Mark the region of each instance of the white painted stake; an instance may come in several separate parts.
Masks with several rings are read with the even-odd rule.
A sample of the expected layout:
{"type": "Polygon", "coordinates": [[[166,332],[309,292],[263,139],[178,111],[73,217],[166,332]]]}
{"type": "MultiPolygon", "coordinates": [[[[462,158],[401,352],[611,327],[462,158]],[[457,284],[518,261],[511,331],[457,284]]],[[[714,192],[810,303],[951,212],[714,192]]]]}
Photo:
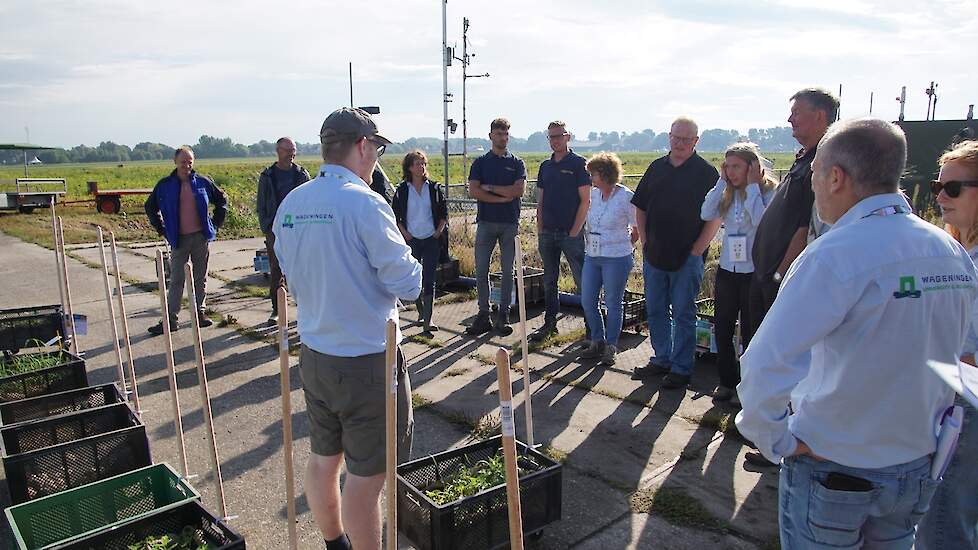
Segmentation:
{"type": "Polygon", "coordinates": [[[396,472],[397,460],[397,355],[396,326],[394,321],[388,319],[386,329],[386,346],[385,379],[386,407],[386,478],[385,482],[387,527],[387,550],[397,550],[396,472]]]}
{"type": "Polygon", "coordinates": [[[139,400],[138,387],[135,370],[126,310],[123,290],[119,266],[118,252],[114,232],[109,231],[114,274],[119,312],[122,320],[123,339],[125,347],[133,399],[137,415],[141,417],[142,411],[139,400]]]}
{"type": "Polygon", "coordinates": [[[64,283],[66,313],[68,318],[71,334],[71,352],[78,356],[80,347],[75,326],[69,280],[68,275],[64,240],[63,223],[62,219],[59,215],[57,218],[58,229],[57,242],[61,263],[62,275],[64,283]]]}
{"type": "Polygon", "coordinates": [[[220,463],[207,382],[205,364],[200,333],[199,313],[194,287],[194,280],[192,268],[192,263],[188,262],[185,266],[186,292],[191,312],[191,320],[194,336],[194,343],[197,366],[198,379],[201,392],[202,408],[207,427],[207,432],[211,449],[212,466],[220,501],[220,510],[223,519],[230,519],[227,512],[223,481],[220,468],[220,463]]]}
{"type": "MultiPolygon", "coordinates": [[[[66,311],[64,285],[59,248],[58,229],[55,204],[55,200],[53,195],[50,200],[51,220],[53,241],[54,245],[54,255],[56,262],[56,274],[58,281],[60,300],[63,317],[66,311]]],[[[68,334],[61,334],[63,342],[68,340],[68,334]]],[[[63,327],[67,331],[69,326],[66,322],[63,327]]]]}
{"type": "Polygon", "coordinates": [[[517,270],[518,307],[520,318],[520,328],[522,339],[522,359],[524,379],[524,404],[527,445],[532,448],[534,444],[534,435],[532,415],[531,382],[528,361],[528,345],[526,323],[525,291],[524,276],[523,253],[520,236],[516,235],[515,239],[517,270]]]}
{"type": "Polygon", "coordinates": [[[119,336],[114,307],[112,302],[107,263],[105,252],[102,227],[97,226],[97,236],[101,260],[106,304],[108,308],[112,332],[114,349],[117,363],[117,374],[124,399],[127,403],[129,399],[125,374],[119,341],[119,336]]]}
{"type": "Polygon", "coordinates": [[[283,449],[285,468],[289,546],[290,550],[297,550],[296,514],[295,497],[294,465],[292,419],[289,353],[288,330],[288,313],[286,292],[284,288],[279,287],[276,298],[278,302],[279,353],[281,373],[282,410],[283,432],[283,449]]]}
{"type": "Polygon", "coordinates": [[[165,353],[167,364],[169,385],[173,410],[175,432],[178,439],[180,458],[184,479],[190,479],[190,475],[188,466],[177,384],[175,373],[175,364],[173,354],[173,349],[168,311],[167,289],[165,279],[165,271],[167,267],[163,259],[163,253],[162,249],[157,249],[156,259],[158,278],[158,283],[162,315],[161,323],[162,323],[165,346],[165,353]]]}

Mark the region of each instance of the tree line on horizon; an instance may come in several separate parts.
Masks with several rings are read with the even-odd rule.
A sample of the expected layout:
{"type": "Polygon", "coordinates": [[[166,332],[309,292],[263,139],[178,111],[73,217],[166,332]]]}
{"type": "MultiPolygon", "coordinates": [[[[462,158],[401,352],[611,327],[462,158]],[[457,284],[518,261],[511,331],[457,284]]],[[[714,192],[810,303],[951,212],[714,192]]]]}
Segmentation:
{"type": "MultiPolygon", "coordinates": [[[[175,147],[161,143],[141,142],[132,147],[104,140],[96,147],[79,145],[69,149],[53,149],[33,152],[44,164],[101,162],[123,162],[172,159],[175,147]]],[[[576,135],[571,147],[581,152],[604,151],[633,152],[667,151],[669,146],[668,133],[646,129],[638,132],[589,132],[586,137],[576,135]]],[[[763,152],[794,152],[799,146],[792,136],[790,127],[774,127],[762,129],[751,128],[746,135],[736,130],[708,129],[701,133],[697,149],[706,152],[720,152],[732,143],[745,140],[756,143],[763,152]]],[[[202,134],[196,144],[191,145],[198,159],[217,158],[275,158],[275,143],[265,140],[249,145],[234,142],[230,137],[219,138],[202,134]]],[[[394,143],[386,149],[389,154],[402,154],[413,149],[420,149],[432,156],[441,156],[443,139],[433,137],[412,137],[400,143],[394,143]]],[[[537,131],[525,138],[511,137],[508,147],[515,152],[550,152],[546,131],[537,131]]],[[[467,149],[471,156],[489,150],[491,145],[488,139],[469,137],[467,149]]],[[[0,162],[7,165],[23,163],[23,151],[0,151],[0,162]]],[[[301,156],[314,156],[320,153],[318,143],[297,143],[297,154],[301,156]]],[[[454,137],[449,139],[449,149],[451,153],[462,152],[462,138],[454,137]]]]}

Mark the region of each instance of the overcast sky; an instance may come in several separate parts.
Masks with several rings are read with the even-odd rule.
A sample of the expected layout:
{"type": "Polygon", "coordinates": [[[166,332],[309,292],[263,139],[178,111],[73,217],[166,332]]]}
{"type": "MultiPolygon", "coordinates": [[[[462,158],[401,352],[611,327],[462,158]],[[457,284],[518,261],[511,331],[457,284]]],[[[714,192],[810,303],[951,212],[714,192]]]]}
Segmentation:
{"type": "MultiPolygon", "coordinates": [[[[566,120],[574,132],[663,130],[679,114],[692,115],[703,128],[739,129],[785,125],[788,96],[801,87],[816,85],[842,91],[843,118],[868,113],[870,91],[875,91],[874,115],[895,120],[900,86],[908,86],[907,119],[924,119],[927,101],[923,92],[932,79],[938,82],[938,118],[964,118],[969,103],[978,103],[978,0],[837,0],[726,0],[493,1],[451,0],[447,3],[449,42],[461,46],[462,16],[469,17],[474,73],[490,72],[490,78],[469,80],[468,114],[470,135],[485,137],[490,119],[501,115],[511,119],[513,135],[524,137],[556,118],[566,120]]],[[[266,0],[148,2],[128,0],[3,0],[0,6],[0,142],[23,142],[29,125],[31,142],[55,146],[94,145],[105,139],[134,146],[136,142],[195,143],[203,133],[244,143],[290,135],[302,142],[314,142],[326,114],[349,101],[347,62],[353,61],[355,103],[381,106],[381,131],[393,139],[442,135],[441,4],[438,0],[356,1],[296,0],[281,8],[266,0]]],[[[458,63],[449,69],[450,116],[461,122],[461,69],[458,63]]]]}

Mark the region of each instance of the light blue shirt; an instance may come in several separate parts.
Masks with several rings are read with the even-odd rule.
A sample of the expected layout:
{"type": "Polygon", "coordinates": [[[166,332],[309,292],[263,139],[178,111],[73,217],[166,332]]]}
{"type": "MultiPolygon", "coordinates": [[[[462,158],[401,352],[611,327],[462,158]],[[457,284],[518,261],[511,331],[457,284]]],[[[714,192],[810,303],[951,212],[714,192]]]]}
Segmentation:
{"type": "Polygon", "coordinates": [[[432,236],[435,232],[435,227],[432,215],[432,210],[429,186],[431,184],[426,181],[422,186],[419,194],[416,190],[414,184],[408,181],[407,218],[407,224],[406,228],[412,237],[419,239],[425,239],[432,236]]]}
{"type": "MultiPolygon", "coordinates": [[[[319,176],[293,190],[279,206],[274,222],[275,250],[290,291],[298,306],[298,331],[303,344],[321,353],[337,356],[352,357],[381,352],[386,349],[386,323],[388,319],[398,321],[396,298],[411,302],[419,296],[421,288],[421,266],[412,256],[397,227],[391,207],[360,178],[346,167],[324,163],[320,169],[319,176]]],[[[397,340],[402,338],[398,327],[397,340]]]]}
{"type": "MultiPolygon", "coordinates": [[[[961,352],[961,356],[968,355],[976,355],[978,352],[978,303],[973,309],[972,317],[972,321],[961,352]]],[[[978,260],[978,247],[974,247],[967,252],[974,263],[978,260]]]]}
{"type": "MultiPolygon", "coordinates": [[[[719,265],[722,269],[736,273],[753,273],[754,267],[751,257],[757,226],[766,207],[775,193],[773,189],[762,195],[759,183],[749,183],[746,187],[746,197],[741,197],[739,193],[734,193],[734,198],[723,219],[724,233],[724,242],[721,248],[719,265]],[[726,243],[730,235],[739,235],[746,236],[746,261],[733,262],[726,243]]],[[[721,177],[705,198],[701,210],[701,219],[708,221],[718,219],[720,215],[720,202],[728,183],[721,177]]]]}
{"type": "Polygon", "coordinates": [[[852,207],[827,232],[809,245],[790,267],[774,303],[741,360],[742,381],[737,389],[744,408],[735,419],[739,430],[772,462],[795,453],[798,440],[804,441],[816,455],[848,467],[879,468],[905,463],[935,452],[935,429],[942,414],[952,401],[953,392],[926,366],[927,359],[955,364],[970,324],[972,307],[977,294],[975,267],[964,248],[945,232],[912,214],[880,215],[887,206],[898,205],[910,210],[901,194],[881,194],[864,199],[852,207]],[[789,399],[794,413],[789,416],[789,399]]]}

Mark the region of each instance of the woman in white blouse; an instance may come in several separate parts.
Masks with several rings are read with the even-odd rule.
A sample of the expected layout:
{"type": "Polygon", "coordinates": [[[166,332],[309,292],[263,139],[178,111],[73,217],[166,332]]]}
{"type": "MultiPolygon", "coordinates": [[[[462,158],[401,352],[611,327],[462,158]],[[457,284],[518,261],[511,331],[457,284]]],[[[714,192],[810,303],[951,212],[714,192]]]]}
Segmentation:
{"type": "Polygon", "coordinates": [[[592,186],[587,222],[585,228],[585,258],[582,271],[581,300],[587,322],[591,330],[591,345],[582,353],[583,358],[600,359],[600,365],[614,365],[618,341],[623,321],[623,299],[626,284],[633,265],[633,246],[638,238],[635,209],[631,202],[633,192],[621,184],[622,165],[618,156],[612,153],[599,153],[590,159],[586,166],[591,178],[592,186]],[[607,325],[599,310],[599,298],[602,287],[607,310],[607,325]]]}
{"type": "Polygon", "coordinates": [[[718,402],[732,400],[737,404],[735,388],[740,381],[740,374],[733,342],[735,327],[738,315],[740,319],[742,346],[746,349],[751,337],[748,304],[750,287],[754,266],[751,260],[754,237],[762,215],[773,194],[777,182],[762,169],[760,154],[752,143],[737,143],[727,148],[719,179],[714,188],[707,194],[701,209],[701,218],[706,221],[722,218],[724,231],[715,283],[715,325],[717,349],[717,364],[720,382],[713,395],[718,402]]]}

